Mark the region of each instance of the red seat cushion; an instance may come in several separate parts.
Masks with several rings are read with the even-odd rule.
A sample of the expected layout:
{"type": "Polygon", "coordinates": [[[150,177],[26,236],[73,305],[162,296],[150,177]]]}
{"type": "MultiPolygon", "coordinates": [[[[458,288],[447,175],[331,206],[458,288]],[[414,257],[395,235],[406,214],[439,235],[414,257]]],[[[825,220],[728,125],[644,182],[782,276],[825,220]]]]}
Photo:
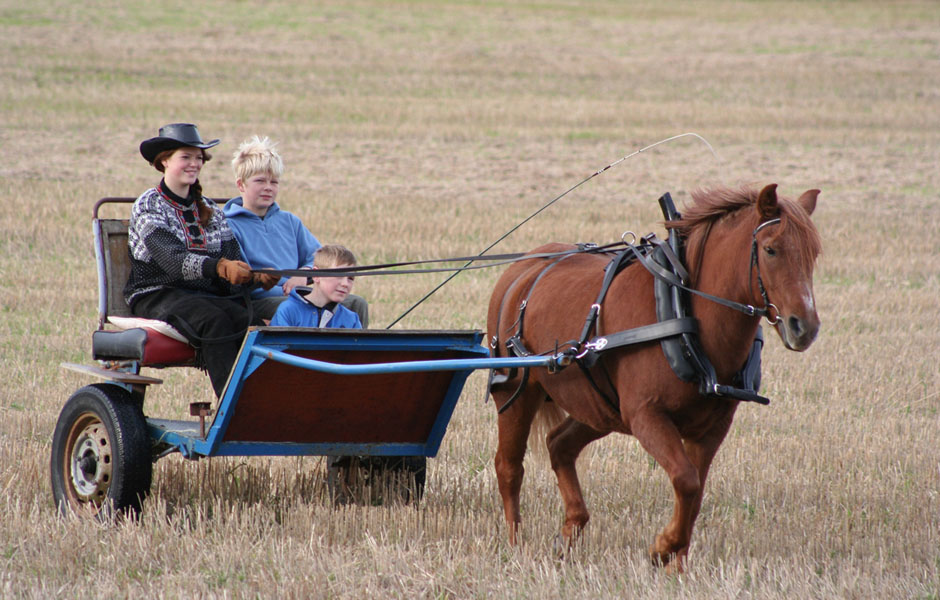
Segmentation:
{"type": "Polygon", "coordinates": [[[147,333],[147,339],[144,349],[144,354],[141,364],[145,366],[192,365],[195,361],[195,349],[187,343],[182,342],[165,335],[149,327],[144,328],[147,333]]]}

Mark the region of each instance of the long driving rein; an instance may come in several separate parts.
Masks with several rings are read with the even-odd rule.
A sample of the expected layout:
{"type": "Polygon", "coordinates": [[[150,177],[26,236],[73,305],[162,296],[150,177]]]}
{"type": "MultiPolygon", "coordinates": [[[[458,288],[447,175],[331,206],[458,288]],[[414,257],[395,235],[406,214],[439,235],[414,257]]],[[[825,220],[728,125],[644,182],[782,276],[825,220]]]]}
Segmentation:
{"type": "MultiPolygon", "coordinates": [[[[756,307],[751,304],[745,304],[709,294],[687,286],[688,275],[675,253],[652,233],[642,238],[644,242],[663,248],[676,272],[671,272],[665,269],[652,260],[649,256],[638,251],[637,246],[628,243],[626,251],[632,252],[637,261],[645,267],[653,276],[681,289],[743,313],[749,316],[767,317],[770,324],[776,324],[778,318],[770,319],[771,308],[775,313],[778,309],[769,300],[761,275],[757,252],[757,233],[768,226],[781,223],[780,218],[775,218],[761,223],[752,231],[752,238],[750,264],[751,272],[756,272],[757,283],[765,307],[756,307]]],[[[751,276],[749,272],[749,282],[751,276]]]]}
{"type": "MultiPolygon", "coordinates": [[[[767,317],[771,324],[777,323],[776,307],[770,301],[762,279],[758,257],[757,234],[766,227],[781,223],[780,218],[775,218],[761,223],[752,231],[749,282],[755,271],[763,307],[745,304],[688,287],[689,275],[683,264],[679,236],[671,233],[668,242],[661,241],[654,233],[643,236],[638,243],[624,240],[607,245],[579,244],[575,249],[552,253],[519,253],[411,261],[317,270],[316,274],[329,277],[412,274],[470,270],[500,266],[524,260],[545,259],[550,261],[535,279],[520,307],[516,332],[504,343],[515,356],[529,356],[533,354],[522,342],[525,308],[539,280],[556,265],[573,255],[585,253],[610,253],[621,247],[608,264],[596,301],[590,307],[580,338],[562,343],[552,351],[569,359],[563,363],[577,362],[594,388],[615,408],[617,403],[603,392],[588,370],[597,363],[601,353],[625,346],[660,340],[676,374],[685,380],[698,379],[703,394],[732,396],[738,399],[767,404],[769,400],[753,392],[719,384],[710,363],[697,344],[698,320],[691,316],[676,316],[661,319],[656,323],[589,339],[590,333],[594,328],[608,290],[615,276],[630,263],[637,261],[657,280],[667,287],[693,294],[753,317],[767,317]],[[400,269],[407,266],[464,261],[480,261],[488,264],[422,269],[400,269]],[[679,338],[683,347],[670,351],[670,344],[676,343],[673,338],[679,338]],[[683,360],[691,364],[675,365],[683,360]],[[695,373],[693,377],[682,373],[695,373]]],[[[311,277],[310,269],[261,269],[257,272],[289,277],[311,277]]],[[[666,193],[660,200],[667,222],[679,219],[670,196],[666,193]]],[[[522,380],[517,390],[499,410],[506,410],[522,392],[528,380],[528,369],[524,367],[522,380]]],[[[685,306],[666,307],[658,306],[658,314],[689,314],[685,306]]],[[[517,369],[511,369],[509,375],[491,374],[491,385],[498,384],[514,377],[517,369]]],[[[668,301],[657,297],[658,305],[668,301]]],[[[498,340],[491,340],[490,344],[493,349],[498,340]]]]}
{"type": "Polygon", "coordinates": [[[513,253],[493,255],[480,255],[411,261],[333,268],[316,269],[315,273],[310,269],[257,269],[252,272],[289,277],[310,277],[314,275],[328,277],[353,277],[383,275],[401,275],[446,272],[457,272],[501,266],[524,260],[546,258],[548,259],[583,253],[605,253],[614,248],[623,246],[624,242],[616,242],[602,246],[586,243],[578,244],[576,249],[552,253],[513,253]],[[428,268],[424,269],[402,269],[398,267],[464,261],[483,262],[490,263],[472,266],[428,268]]]}

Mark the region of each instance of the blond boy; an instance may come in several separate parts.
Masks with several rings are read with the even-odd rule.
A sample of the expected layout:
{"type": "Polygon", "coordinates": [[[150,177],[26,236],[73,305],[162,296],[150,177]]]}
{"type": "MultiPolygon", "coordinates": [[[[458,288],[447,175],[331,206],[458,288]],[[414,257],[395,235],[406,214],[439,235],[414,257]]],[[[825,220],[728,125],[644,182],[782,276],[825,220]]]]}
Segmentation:
{"type": "MultiPolygon", "coordinates": [[[[232,164],[236,179],[235,183],[241,195],[228,201],[224,209],[229,225],[238,241],[245,260],[253,269],[268,269],[291,270],[312,268],[314,254],[321,244],[296,215],[281,209],[276,202],[284,166],[275,144],[267,137],[253,136],[242,143],[234,154],[232,164]]],[[[256,290],[252,292],[252,304],[256,315],[269,320],[278,308],[296,287],[306,284],[306,277],[284,277],[271,290],[256,290]]],[[[360,296],[348,295],[343,303],[359,315],[363,327],[368,325],[368,304],[360,296]]]]}

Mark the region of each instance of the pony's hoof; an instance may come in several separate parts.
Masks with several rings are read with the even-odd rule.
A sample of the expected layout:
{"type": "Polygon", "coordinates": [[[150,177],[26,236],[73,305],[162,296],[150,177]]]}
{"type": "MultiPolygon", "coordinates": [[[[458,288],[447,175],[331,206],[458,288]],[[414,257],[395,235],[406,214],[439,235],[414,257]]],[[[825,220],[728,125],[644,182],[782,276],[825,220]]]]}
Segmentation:
{"type": "Polygon", "coordinates": [[[567,540],[560,534],[555,534],[552,545],[552,554],[555,559],[560,561],[565,559],[569,545],[567,540]]]}
{"type": "Polygon", "coordinates": [[[664,572],[669,575],[681,575],[685,572],[685,568],[682,560],[676,559],[667,564],[664,569],[664,572]]]}
{"type": "Polygon", "coordinates": [[[670,553],[659,551],[654,548],[650,548],[649,554],[650,560],[653,566],[663,569],[667,574],[681,574],[685,572],[684,561],[684,555],[675,553],[670,553]]]}

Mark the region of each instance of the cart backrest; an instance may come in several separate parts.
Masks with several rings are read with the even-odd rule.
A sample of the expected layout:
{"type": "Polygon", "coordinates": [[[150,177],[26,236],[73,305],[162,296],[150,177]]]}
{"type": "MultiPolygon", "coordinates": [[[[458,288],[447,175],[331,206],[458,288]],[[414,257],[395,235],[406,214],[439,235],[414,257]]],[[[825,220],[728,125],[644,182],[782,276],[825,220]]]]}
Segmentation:
{"type": "Polygon", "coordinates": [[[120,197],[122,198],[103,198],[95,204],[94,211],[93,228],[98,277],[99,300],[98,305],[98,328],[102,330],[109,316],[133,316],[124,298],[123,290],[130,274],[131,266],[128,250],[128,235],[129,219],[99,218],[99,208],[106,204],[132,204],[136,198],[120,197]]]}

